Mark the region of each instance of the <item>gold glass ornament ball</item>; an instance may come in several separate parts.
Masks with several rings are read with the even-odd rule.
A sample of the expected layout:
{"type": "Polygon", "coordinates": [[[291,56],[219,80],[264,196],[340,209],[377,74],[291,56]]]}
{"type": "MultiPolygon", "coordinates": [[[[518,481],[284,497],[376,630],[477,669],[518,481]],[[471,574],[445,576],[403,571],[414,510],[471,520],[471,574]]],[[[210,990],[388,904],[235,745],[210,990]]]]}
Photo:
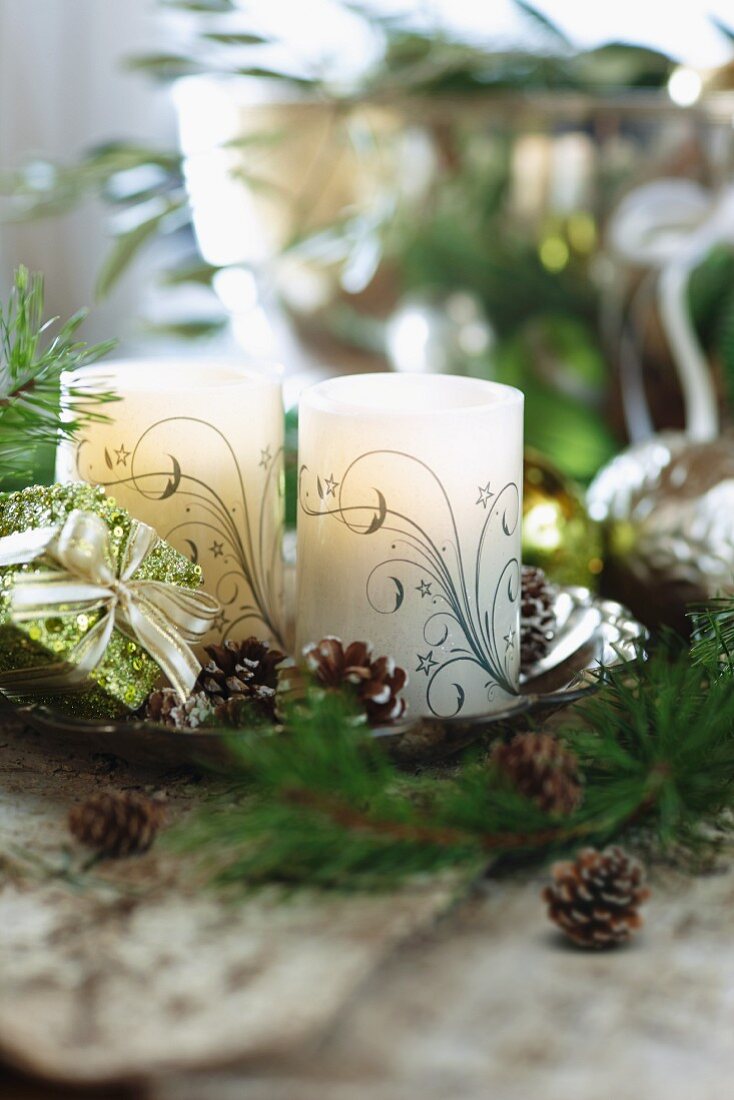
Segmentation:
{"type": "Polygon", "coordinates": [[[600,527],[588,515],[581,491],[540,454],[528,449],[525,453],[524,475],[522,547],[524,564],[540,566],[551,579],[564,584],[582,585],[593,589],[597,587],[603,568],[602,546],[600,527]]]}

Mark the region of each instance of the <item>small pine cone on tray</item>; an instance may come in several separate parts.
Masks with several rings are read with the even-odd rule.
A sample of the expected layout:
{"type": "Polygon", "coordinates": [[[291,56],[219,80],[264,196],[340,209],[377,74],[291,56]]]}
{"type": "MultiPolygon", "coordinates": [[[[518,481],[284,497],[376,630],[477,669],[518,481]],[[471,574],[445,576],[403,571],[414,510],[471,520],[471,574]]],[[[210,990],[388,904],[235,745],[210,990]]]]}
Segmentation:
{"type": "Polygon", "coordinates": [[[405,712],[406,703],[400,694],[408,679],[405,671],[396,665],[393,659],[383,656],[373,659],[371,646],[365,642],[353,642],[346,647],[337,637],[328,636],[319,642],[306,646],[303,651],[306,666],[318,683],[332,690],[353,689],[370,725],[377,726],[391,723],[401,718],[405,712]]]}
{"type": "Polygon", "coordinates": [[[575,861],[558,862],[552,869],[553,883],[544,889],[542,896],[548,906],[548,915],[572,941],[583,947],[595,949],[608,948],[627,941],[643,924],[638,909],[650,895],[644,883],[644,868],[618,846],[610,846],[601,851],[591,848],[582,849],[575,861]]]}
{"type": "Polygon", "coordinates": [[[499,772],[520,794],[536,803],[541,810],[550,814],[568,815],[576,809],[582,799],[582,789],[577,758],[560,740],[550,734],[541,732],[523,732],[515,735],[509,742],[495,744],[491,756],[491,761],[499,772]]]}
{"type": "Polygon", "coordinates": [[[151,692],[140,715],[146,720],[179,730],[192,729],[211,723],[214,715],[214,708],[208,696],[202,691],[195,692],[182,701],[173,688],[161,688],[151,692]]]}
{"type": "Polygon", "coordinates": [[[137,793],[108,791],[96,793],[70,810],[68,824],[71,834],[79,841],[102,855],[117,858],[145,852],[149,849],[165,819],[165,809],[162,802],[137,793]]]}
{"type": "Polygon", "coordinates": [[[192,693],[182,702],[172,688],[162,688],[151,693],[141,713],[144,719],[181,730],[189,730],[208,725],[238,726],[246,723],[251,716],[274,720],[275,694],[278,666],[285,658],[283,653],[254,637],[238,642],[227,640],[221,645],[206,646],[207,661],[198,677],[192,693]]]}
{"type": "Polygon", "coordinates": [[[228,640],[221,645],[209,645],[204,648],[209,659],[197,681],[196,688],[207,696],[214,710],[215,719],[223,724],[236,726],[247,720],[248,711],[260,717],[274,720],[278,667],[286,658],[283,653],[253,636],[239,642],[228,640]]]}
{"type": "Polygon", "coordinates": [[[557,624],[554,608],[558,589],[547,579],[543,570],[538,567],[523,565],[521,575],[520,649],[521,653],[521,670],[526,671],[546,655],[554,638],[557,624]]]}

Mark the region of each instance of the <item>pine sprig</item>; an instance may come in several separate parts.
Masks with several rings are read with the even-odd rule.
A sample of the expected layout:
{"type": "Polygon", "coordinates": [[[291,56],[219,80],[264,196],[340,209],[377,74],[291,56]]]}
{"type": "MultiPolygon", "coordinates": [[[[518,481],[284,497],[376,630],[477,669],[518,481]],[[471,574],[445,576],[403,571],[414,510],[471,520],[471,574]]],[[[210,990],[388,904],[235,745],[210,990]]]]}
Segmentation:
{"type": "Polygon", "coordinates": [[[43,320],[44,291],[42,275],[30,273],[21,265],[15,273],[13,288],[5,305],[0,302],[0,479],[22,476],[31,466],[36,448],[44,444],[53,444],[61,437],[70,438],[85,421],[103,416],[93,407],[112,399],[111,394],[91,394],[82,389],[71,388],[63,421],[60,410],[61,373],[95,362],[114,346],[113,340],[90,347],[76,339],[76,333],[86,317],[86,310],[78,312],[51,334],[56,319],[43,320]]]}
{"type": "Polygon", "coordinates": [[[674,641],[665,638],[649,661],[640,660],[633,670],[618,668],[610,677],[606,690],[582,706],[578,712],[591,732],[574,735],[568,731],[569,743],[579,756],[588,788],[596,807],[607,807],[610,826],[642,822],[662,849],[690,843],[703,823],[715,821],[723,811],[734,807],[734,684],[729,678],[711,677],[709,670],[691,662],[688,650],[674,651],[674,641]]]}
{"type": "Polygon", "coordinates": [[[353,708],[347,698],[331,693],[318,693],[292,711],[286,735],[264,738],[254,733],[230,741],[240,779],[225,797],[216,799],[169,839],[176,849],[198,852],[215,865],[214,878],[220,883],[256,884],[270,882],[349,889],[392,886],[408,875],[437,870],[465,860],[479,850],[470,835],[464,844],[442,844],[443,830],[436,829],[433,844],[425,834],[418,839],[411,831],[418,821],[411,799],[420,791],[421,781],[411,783],[401,776],[382,749],[355,726],[353,708]]]}
{"type": "Polygon", "coordinates": [[[734,670],[734,595],[728,595],[715,598],[702,605],[693,606],[688,613],[693,627],[693,642],[691,651],[694,662],[711,670],[717,670],[731,674],[734,670]]]}
{"type": "Polygon", "coordinates": [[[710,679],[668,640],[651,659],[611,672],[601,693],[578,709],[576,724],[559,733],[580,759],[586,794],[580,807],[569,817],[552,816],[510,787],[491,765],[483,748],[458,769],[429,775],[405,775],[370,737],[355,727],[347,701],[335,695],[312,697],[289,715],[285,735],[237,737],[232,746],[240,778],[224,797],[218,796],[173,839],[180,849],[197,851],[215,865],[218,882],[248,884],[271,882],[355,889],[391,886],[411,875],[436,872],[450,867],[481,868],[490,858],[519,852],[539,859],[574,848],[579,843],[605,843],[633,827],[643,827],[649,840],[661,849],[693,847],[703,826],[734,805],[734,688],[730,679],[710,679]]]}

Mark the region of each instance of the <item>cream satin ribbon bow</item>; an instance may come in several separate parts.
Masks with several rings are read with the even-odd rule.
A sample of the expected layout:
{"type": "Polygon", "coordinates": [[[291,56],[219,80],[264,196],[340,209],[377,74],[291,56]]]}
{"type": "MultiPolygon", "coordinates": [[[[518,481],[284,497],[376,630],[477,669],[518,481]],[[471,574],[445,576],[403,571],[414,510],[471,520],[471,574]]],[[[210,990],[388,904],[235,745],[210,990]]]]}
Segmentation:
{"type": "Polygon", "coordinates": [[[103,611],[98,621],[75,648],[67,661],[10,672],[0,676],[0,686],[11,687],[20,694],[65,693],[81,690],[103,658],[115,627],[136,641],[152,657],[181,698],[187,697],[202,667],[187,643],[202,639],[220,609],[218,602],[206,593],[187,590],[167,582],[134,578],[138,569],[160,539],[152,527],[134,520],[117,572],[114,567],[109,531],[101,518],[91,512],[73,510],[60,526],[32,529],[0,538],[0,567],[39,561],[60,566],[31,573],[17,573],[9,593],[11,618],[18,624],[49,616],[103,611]]]}

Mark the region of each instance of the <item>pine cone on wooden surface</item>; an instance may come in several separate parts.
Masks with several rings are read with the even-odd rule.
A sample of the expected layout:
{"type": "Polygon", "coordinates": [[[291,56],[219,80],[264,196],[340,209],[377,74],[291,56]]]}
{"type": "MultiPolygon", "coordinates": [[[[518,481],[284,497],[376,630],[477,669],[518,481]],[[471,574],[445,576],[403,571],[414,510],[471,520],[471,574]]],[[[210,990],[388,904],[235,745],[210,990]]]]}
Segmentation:
{"type": "Polygon", "coordinates": [[[500,772],[520,794],[536,803],[543,812],[567,816],[580,804],[582,792],[577,757],[551,734],[540,732],[517,733],[508,743],[499,743],[494,746],[490,760],[500,772]]]}
{"type": "Polygon", "coordinates": [[[376,726],[396,721],[405,714],[406,702],[399,694],[407,682],[407,673],[395,664],[394,659],[383,656],[373,660],[371,646],[365,642],[353,642],[345,647],[338,638],[329,636],[316,643],[306,646],[303,653],[307,668],[318,682],[327,688],[335,690],[352,689],[365,712],[369,723],[376,726]]]}
{"type": "Polygon", "coordinates": [[[521,670],[526,671],[547,653],[553,640],[557,624],[554,608],[558,589],[548,581],[543,570],[537,567],[523,565],[521,575],[520,645],[521,653],[521,670]]]}
{"type": "Polygon", "coordinates": [[[165,809],[162,802],[137,793],[108,791],[96,793],[71,809],[68,818],[69,830],[77,840],[105,856],[120,857],[143,853],[149,849],[165,819],[165,809]]]}
{"type": "Polygon", "coordinates": [[[591,848],[582,849],[575,861],[556,863],[552,869],[553,883],[544,889],[542,896],[548,906],[548,915],[572,941],[583,947],[601,949],[627,941],[642,924],[639,907],[650,895],[644,884],[644,868],[618,846],[611,846],[601,851],[591,848]]]}
{"type": "Polygon", "coordinates": [[[197,681],[196,688],[207,696],[213,708],[216,721],[227,725],[237,725],[245,721],[249,711],[273,721],[275,717],[275,696],[278,666],[286,659],[283,653],[253,636],[239,642],[228,640],[221,645],[210,645],[204,647],[209,659],[197,681]]]}

